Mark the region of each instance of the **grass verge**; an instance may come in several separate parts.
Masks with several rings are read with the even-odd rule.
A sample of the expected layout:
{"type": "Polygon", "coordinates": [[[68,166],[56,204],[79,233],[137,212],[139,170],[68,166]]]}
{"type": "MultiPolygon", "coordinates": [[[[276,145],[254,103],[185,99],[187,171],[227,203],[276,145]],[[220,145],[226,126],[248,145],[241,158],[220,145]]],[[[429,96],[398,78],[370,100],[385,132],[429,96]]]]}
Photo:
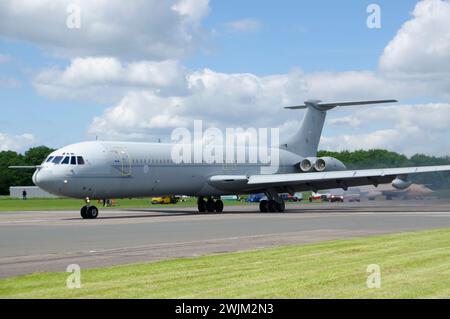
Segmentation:
{"type": "Polygon", "coordinates": [[[199,257],[177,259],[148,263],[81,270],[81,289],[68,289],[65,284],[69,273],[39,273],[0,280],[0,298],[450,298],[450,228],[427,231],[402,233],[348,240],[339,240],[314,244],[290,246],[235,253],[229,253],[199,257]],[[367,288],[366,281],[368,276],[367,268],[371,263],[381,266],[381,288],[367,288]]]}
{"type": "MultiPolygon", "coordinates": [[[[0,201],[0,211],[42,211],[65,210],[79,210],[83,204],[83,201],[78,199],[58,198],[34,198],[25,200],[8,198],[2,198],[0,201]]],[[[196,205],[195,199],[189,199],[183,202],[179,202],[175,204],[165,204],[167,205],[152,204],[150,198],[135,198],[131,199],[118,199],[114,200],[114,205],[111,207],[102,207],[102,202],[93,201],[92,204],[102,209],[115,209],[138,208],[176,207],[187,207],[196,205]]]]}
{"type": "MultiPolygon", "coordinates": [[[[83,204],[83,201],[79,199],[57,198],[32,198],[25,200],[14,198],[4,197],[0,197],[0,211],[45,211],[68,210],[79,210],[83,204]]],[[[102,209],[120,209],[137,208],[186,207],[196,207],[197,203],[197,199],[193,197],[183,201],[178,202],[175,204],[151,204],[151,198],[115,199],[115,204],[111,207],[102,207],[102,203],[95,201],[91,203],[102,209]]],[[[248,203],[244,201],[224,201],[226,206],[239,205],[257,205],[254,203],[248,203]]]]}

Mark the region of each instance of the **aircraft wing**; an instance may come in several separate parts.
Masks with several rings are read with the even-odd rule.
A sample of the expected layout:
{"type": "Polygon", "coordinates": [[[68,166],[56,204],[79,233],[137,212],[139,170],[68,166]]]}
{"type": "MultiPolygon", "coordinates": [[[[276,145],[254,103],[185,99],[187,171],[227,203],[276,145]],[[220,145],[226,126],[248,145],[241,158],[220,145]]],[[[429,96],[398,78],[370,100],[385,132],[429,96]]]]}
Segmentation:
{"type": "Polygon", "coordinates": [[[241,175],[220,175],[210,177],[210,184],[215,187],[223,189],[237,189],[249,191],[259,191],[272,188],[279,192],[294,191],[301,191],[337,188],[344,188],[365,185],[374,185],[390,183],[398,176],[411,174],[431,172],[450,171],[450,165],[443,165],[439,166],[431,166],[392,168],[369,169],[321,172],[280,174],[266,175],[253,175],[249,176],[241,175]]]}

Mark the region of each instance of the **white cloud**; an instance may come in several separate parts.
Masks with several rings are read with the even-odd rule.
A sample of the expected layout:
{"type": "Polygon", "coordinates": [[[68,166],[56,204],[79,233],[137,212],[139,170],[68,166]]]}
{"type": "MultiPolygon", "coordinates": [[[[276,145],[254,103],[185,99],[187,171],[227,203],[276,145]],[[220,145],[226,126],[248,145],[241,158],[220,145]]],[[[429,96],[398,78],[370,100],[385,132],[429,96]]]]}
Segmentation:
{"type": "Polygon", "coordinates": [[[25,150],[36,143],[36,141],[35,137],[31,134],[27,133],[18,135],[12,135],[4,133],[0,133],[0,151],[2,151],[11,150],[20,152],[25,150]]]}
{"type": "MultiPolygon", "coordinates": [[[[227,127],[281,127],[282,138],[297,130],[304,112],[284,110],[282,106],[300,103],[305,97],[316,96],[327,96],[334,100],[347,100],[355,98],[384,98],[397,91],[408,95],[408,86],[385,85],[389,82],[375,80],[367,84],[362,78],[375,76],[371,73],[331,74],[305,74],[299,71],[294,71],[289,74],[260,77],[250,74],[231,74],[219,73],[207,69],[190,73],[187,78],[188,94],[181,96],[159,96],[153,92],[137,91],[129,93],[115,106],[109,108],[92,122],[88,133],[107,139],[142,139],[153,140],[157,137],[168,139],[173,128],[181,126],[191,128],[194,119],[202,119],[205,126],[213,126],[223,129],[227,127]],[[344,78],[346,85],[333,85],[332,79],[344,78]],[[382,96],[376,93],[383,92],[382,96]]],[[[321,149],[351,149],[386,148],[410,155],[419,152],[430,154],[447,154],[450,147],[450,127],[450,103],[438,103],[438,104],[378,106],[370,106],[357,110],[350,115],[339,116],[341,108],[331,111],[326,125],[345,129],[342,135],[324,136],[321,142],[321,149]]]]}
{"type": "Polygon", "coordinates": [[[104,137],[123,138],[144,137],[157,132],[167,136],[173,128],[181,126],[190,126],[194,119],[203,119],[207,125],[222,127],[232,127],[257,123],[267,125],[272,122],[270,116],[280,112],[281,102],[287,98],[282,96],[286,91],[285,80],[283,76],[279,76],[260,78],[250,74],[223,74],[206,69],[204,70],[190,73],[187,77],[187,84],[188,94],[181,96],[160,96],[150,91],[134,91],[127,94],[116,106],[109,108],[100,116],[95,118],[90,128],[90,133],[104,137]]]}
{"type": "Polygon", "coordinates": [[[244,32],[253,32],[257,31],[261,29],[263,25],[260,21],[254,18],[245,18],[243,19],[237,20],[229,22],[224,24],[225,30],[228,32],[235,32],[239,33],[244,32]]]}
{"type": "Polygon", "coordinates": [[[169,94],[183,94],[186,89],[186,72],[177,61],[169,60],[159,62],[145,61],[123,63],[116,58],[108,57],[91,57],[87,58],[74,58],[65,70],[57,67],[43,70],[34,77],[33,84],[39,93],[53,98],[90,99],[101,101],[117,101],[130,90],[152,90],[162,95],[169,94]]]}
{"type": "Polygon", "coordinates": [[[330,120],[332,125],[349,124],[351,133],[340,135],[322,137],[320,146],[324,149],[335,150],[349,150],[379,148],[384,148],[410,155],[418,153],[441,155],[448,155],[450,147],[450,126],[450,103],[431,103],[429,104],[407,105],[396,105],[384,107],[373,107],[358,111],[350,116],[338,117],[330,120]],[[377,129],[367,132],[367,127],[374,123],[381,123],[391,127],[387,129],[377,129]],[[356,118],[357,122],[352,119],[356,118]]]}
{"type": "Polygon", "coordinates": [[[11,56],[3,54],[0,54],[0,64],[5,63],[6,63],[12,60],[11,56]]]}
{"type": "Polygon", "coordinates": [[[21,82],[19,80],[9,77],[1,76],[0,74],[0,88],[7,89],[15,89],[20,87],[21,86],[21,82]]]}
{"type": "Polygon", "coordinates": [[[160,60],[183,57],[195,47],[200,30],[199,26],[202,18],[207,14],[209,9],[207,0],[194,1],[190,0],[169,1],[151,0],[142,1],[100,0],[93,1],[89,0],[26,0],[22,1],[4,0],[0,2],[0,34],[8,38],[19,39],[35,43],[58,55],[69,56],[116,56],[126,58],[160,60]],[[81,24],[79,29],[71,29],[67,27],[66,22],[69,16],[67,9],[70,4],[78,5],[81,10],[81,24]]]}
{"type": "MultiPolygon", "coordinates": [[[[337,100],[341,101],[359,99],[377,99],[403,96],[410,97],[412,86],[408,83],[391,81],[369,71],[332,73],[304,73],[298,70],[285,74],[260,77],[249,73],[234,74],[221,73],[206,69],[199,71],[186,73],[186,94],[182,95],[175,94],[163,96],[156,91],[135,90],[127,95],[115,106],[109,108],[100,116],[96,117],[90,130],[91,134],[113,137],[129,138],[135,136],[145,136],[153,127],[148,123],[154,123],[162,111],[166,116],[176,118],[176,121],[162,121],[156,123],[155,128],[159,130],[165,128],[166,135],[180,123],[191,123],[195,119],[202,119],[210,125],[221,127],[253,126],[274,127],[294,118],[301,120],[302,113],[285,110],[281,107],[300,103],[307,98],[321,98],[327,101],[337,100]],[[125,111],[129,117],[123,116],[125,111]]],[[[359,125],[361,121],[358,116],[352,116],[332,120],[332,124],[359,125]]],[[[420,94],[420,87],[414,87],[415,94],[420,94]]]]}
{"type": "Polygon", "coordinates": [[[205,17],[209,12],[209,0],[180,0],[174,4],[171,8],[189,21],[195,24],[199,23],[203,17],[205,17]]]}
{"type": "MultiPolygon", "coordinates": [[[[410,21],[404,24],[381,56],[379,71],[319,72],[305,73],[297,69],[285,74],[258,76],[249,73],[229,74],[208,70],[187,70],[175,59],[186,53],[195,41],[196,30],[201,20],[208,12],[208,1],[177,1],[169,6],[151,3],[164,9],[163,19],[133,3],[132,10],[138,8],[147,13],[138,14],[135,21],[120,26],[115,18],[107,25],[121,30],[108,37],[108,33],[102,29],[95,34],[95,38],[102,39],[102,43],[84,43],[79,46],[91,55],[100,55],[108,51],[108,56],[74,58],[66,68],[53,68],[41,71],[34,77],[34,84],[39,93],[55,98],[106,99],[112,105],[92,121],[88,133],[107,139],[144,139],[167,136],[174,127],[191,126],[193,119],[203,119],[205,124],[221,128],[242,126],[271,127],[281,125],[283,132],[290,133],[298,128],[302,113],[283,110],[282,106],[300,103],[305,99],[318,98],[327,101],[389,98],[408,99],[450,99],[450,54],[448,2],[433,0],[418,2],[410,21]],[[144,17],[159,30],[173,32],[166,38],[153,30],[141,29],[144,17]],[[130,52],[134,50],[139,58],[133,62],[124,62],[124,48],[130,52]],[[143,42],[137,45],[129,34],[142,34],[143,42]],[[168,15],[176,20],[166,21],[168,15]],[[151,48],[142,44],[151,42],[151,48]],[[170,22],[169,30],[163,29],[170,22]],[[176,45],[175,52],[169,48],[176,45]]],[[[447,153],[446,137],[449,132],[446,127],[450,120],[445,103],[433,104],[405,107],[369,107],[351,115],[339,116],[340,110],[331,111],[329,123],[336,127],[345,127],[350,130],[341,136],[325,136],[322,140],[322,147],[334,149],[383,147],[407,153],[422,152],[437,154],[447,153]]],[[[261,27],[260,22],[252,18],[227,23],[228,31],[254,31],[261,27]]],[[[106,10],[99,19],[103,21],[118,9],[123,9],[119,3],[111,2],[114,8],[106,10]]],[[[76,47],[60,41],[54,47],[77,51],[76,47]]],[[[60,36],[60,31],[46,35],[52,41],[60,36]]],[[[88,19],[88,31],[95,27],[93,21],[88,19]]],[[[121,19],[128,14],[120,12],[121,19]]],[[[96,5],[105,4],[99,0],[96,5]]]]}
{"type": "Polygon", "coordinates": [[[157,136],[159,132],[163,131],[165,136],[167,133],[166,128],[184,126],[188,125],[187,120],[178,114],[182,108],[177,98],[171,97],[164,98],[156,96],[152,93],[139,91],[141,92],[129,92],[115,107],[106,109],[101,117],[95,117],[88,132],[101,138],[113,138],[118,139],[125,138],[139,139],[152,136],[157,136]]]}
{"type": "Polygon", "coordinates": [[[441,74],[444,72],[450,72],[450,2],[438,0],[427,0],[425,1],[419,1],[413,12],[413,18],[405,23],[386,47],[380,61],[380,65],[381,69],[387,72],[398,72],[412,74],[428,74],[432,73],[441,74]]]}

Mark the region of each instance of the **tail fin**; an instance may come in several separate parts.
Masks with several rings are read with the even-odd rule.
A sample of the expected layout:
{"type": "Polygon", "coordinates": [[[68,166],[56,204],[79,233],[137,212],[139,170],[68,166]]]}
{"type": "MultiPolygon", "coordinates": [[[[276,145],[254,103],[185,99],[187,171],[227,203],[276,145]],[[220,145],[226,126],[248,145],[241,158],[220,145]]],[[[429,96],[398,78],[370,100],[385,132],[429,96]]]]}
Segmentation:
{"type": "Polygon", "coordinates": [[[285,107],[287,109],[306,109],[306,112],[299,130],[283,145],[286,149],[301,156],[306,157],[316,156],[317,151],[326,115],[326,111],[338,106],[346,106],[361,105],[385,103],[397,102],[397,100],[377,100],[363,101],[349,102],[327,103],[323,103],[319,100],[307,100],[304,105],[285,107]]]}

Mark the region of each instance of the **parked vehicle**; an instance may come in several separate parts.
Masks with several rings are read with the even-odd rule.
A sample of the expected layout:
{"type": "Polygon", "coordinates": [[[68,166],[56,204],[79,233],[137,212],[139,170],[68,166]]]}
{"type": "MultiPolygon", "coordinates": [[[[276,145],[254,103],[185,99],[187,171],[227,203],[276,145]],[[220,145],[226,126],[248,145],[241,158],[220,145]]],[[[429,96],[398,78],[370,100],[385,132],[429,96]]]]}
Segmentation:
{"type": "Polygon", "coordinates": [[[301,193],[296,193],[292,195],[290,194],[282,194],[280,195],[283,200],[286,201],[290,201],[294,202],[301,201],[303,198],[303,194],[301,193]]]}
{"type": "Polygon", "coordinates": [[[314,193],[314,191],[309,197],[309,202],[312,202],[314,200],[321,200],[322,198],[322,194],[318,193],[314,193]]]}
{"type": "Polygon", "coordinates": [[[220,195],[221,200],[226,201],[240,201],[240,197],[237,195],[222,195],[221,197],[220,195]]]}
{"type": "Polygon", "coordinates": [[[153,197],[151,201],[152,204],[174,204],[178,201],[177,200],[175,196],[164,196],[160,197],[153,197]]]}
{"type": "Polygon", "coordinates": [[[330,202],[344,202],[344,196],[342,195],[331,195],[328,200],[330,202]]]}
{"type": "Polygon", "coordinates": [[[247,199],[245,200],[248,202],[259,202],[264,199],[266,199],[268,198],[264,195],[266,194],[261,193],[259,194],[253,194],[249,195],[247,199]]]}
{"type": "Polygon", "coordinates": [[[329,201],[331,194],[327,194],[315,193],[313,192],[309,198],[310,203],[311,202],[315,200],[320,201],[329,201]]]}

